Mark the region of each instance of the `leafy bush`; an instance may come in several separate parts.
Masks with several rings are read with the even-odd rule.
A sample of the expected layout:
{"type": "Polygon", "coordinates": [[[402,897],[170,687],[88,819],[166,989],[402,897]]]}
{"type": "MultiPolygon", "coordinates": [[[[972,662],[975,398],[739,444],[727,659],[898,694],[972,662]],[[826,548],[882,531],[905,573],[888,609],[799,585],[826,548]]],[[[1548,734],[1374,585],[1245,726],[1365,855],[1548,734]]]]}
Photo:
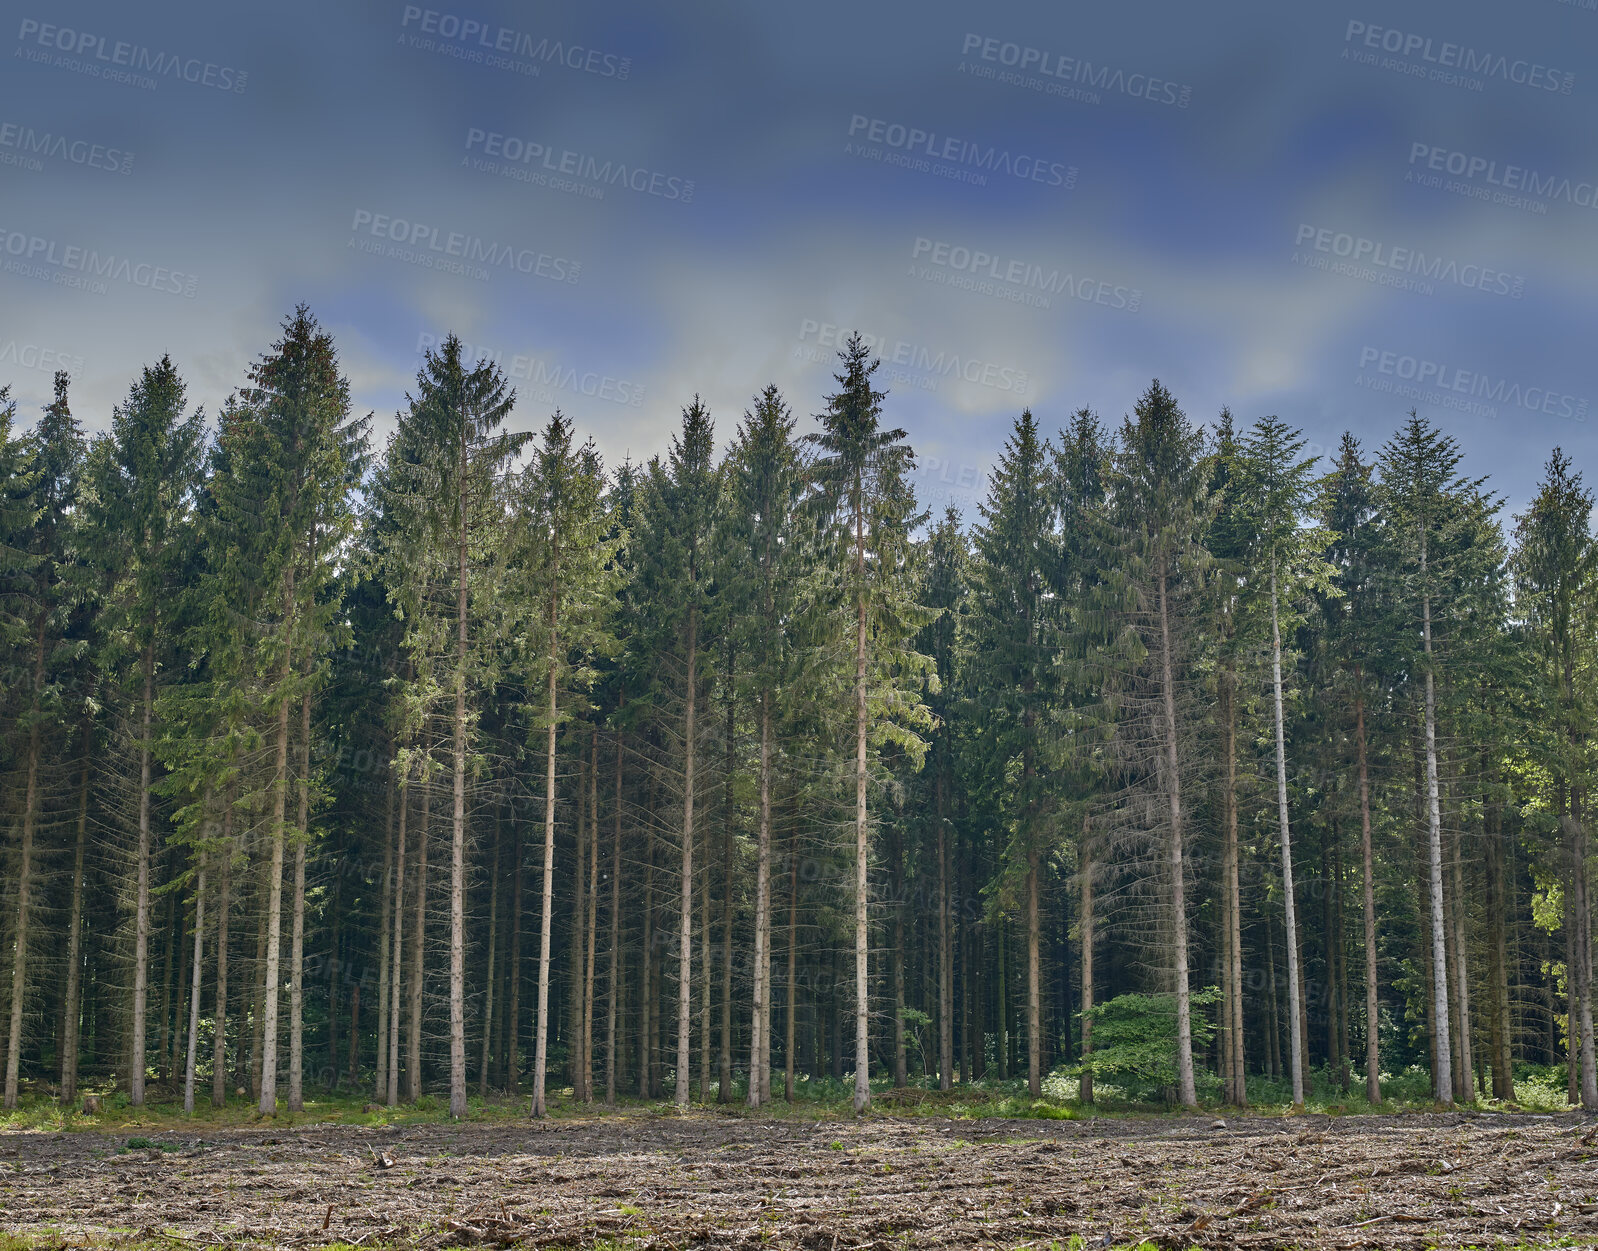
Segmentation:
{"type": "MultiPolygon", "coordinates": [[[[1177,1083],[1177,1031],[1176,998],[1175,994],[1126,994],[1094,1006],[1087,1014],[1093,1022],[1093,1052],[1076,1067],[1076,1073],[1091,1071],[1096,1082],[1102,1078],[1120,1087],[1132,1100],[1174,1102],[1177,1083]]],[[[1213,1037],[1214,1027],[1202,1009],[1219,1001],[1220,989],[1212,987],[1190,994],[1193,1050],[1203,1052],[1213,1037]]]]}

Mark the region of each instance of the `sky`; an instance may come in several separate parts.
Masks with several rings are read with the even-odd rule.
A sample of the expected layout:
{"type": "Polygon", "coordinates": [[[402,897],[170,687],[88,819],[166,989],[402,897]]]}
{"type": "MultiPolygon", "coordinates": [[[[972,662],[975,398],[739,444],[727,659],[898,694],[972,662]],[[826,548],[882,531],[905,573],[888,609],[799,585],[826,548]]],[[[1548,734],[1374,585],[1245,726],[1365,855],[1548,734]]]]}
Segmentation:
{"type": "Polygon", "coordinates": [[[0,375],[27,426],[50,396],[54,369],[71,372],[73,410],[90,430],[104,429],[140,367],[169,352],[198,404],[213,414],[301,301],[333,333],[358,406],[386,433],[427,348],[451,331],[504,368],[519,396],[511,425],[537,429],[557,406],[615,462],[662,452],[686,402],[701,394],[725,444],[757,391],[774,381],[807,427],[829,391],[841,339],[858,328],[883,359],[884,420],[909,432],[923,504],[973,514],[989,466],[1023,407],[1052,432],[1085,406],[1114,426],[1157,377],[1199,423],[1229,407],[1240,424],[1278,414],[1320,452],[1351,430],[1373,453],[1412,407],[1452,434],[1513,511],[1525,507],[1556,444],[1584,468],[1597,449],[1598,352],[1592,351],[1598,248],[1598,0],[1353,0],[1349,3],[1083,3],[529,4],[501,0],[157,6],[6,0],[0,12],[0,375]]]}

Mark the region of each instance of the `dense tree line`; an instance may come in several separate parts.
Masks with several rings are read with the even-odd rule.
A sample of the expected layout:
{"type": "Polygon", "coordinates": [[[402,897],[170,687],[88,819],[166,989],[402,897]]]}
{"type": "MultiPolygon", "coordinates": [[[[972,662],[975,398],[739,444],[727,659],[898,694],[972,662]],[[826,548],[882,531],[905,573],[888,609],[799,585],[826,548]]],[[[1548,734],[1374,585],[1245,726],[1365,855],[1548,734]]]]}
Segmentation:
{"type": "Polygon", "coordinates": [[[142,370],[102,434],[84,437],[59,374],[53,401],[26,432],[0,390],[0,625],[4,630],[6,1106],[29,1084],[71,1102],[84,1081],[178,1094],[301,1108],[307,1086],[361,1089],[391,1105],[437,1089],[462,1116],[470,1093],[528,1092],[542,1115],[553,1083],[579,1098],[792,1099],[798,1081],[851,1078],[857,1109],[879,1081],[955,1083],[1074,1073],[1084,1101],[1117,1076],[1115,1004],[1166,1017],[1175,1043],[1170,1098],[1245,1103],[1248,1074],[1281,1076],[1301,1103],[1313,1074],[1381,1100],[1381,1071],[1424,1065],[1442,1102],[1511,1097],[1515,1062],[1567,1063],[1571,1099],[1596,1108],[1587,814],[1596,618],[1592,495],[1558,449],[1527,511],[1511,519],[1447,433],[1412,413],[1377,450],[1346,436],[1327,469],[1280,419],[1192,421],[1156,381],[1117,427],[1079,410],[1051,437],[1029,411],[1016,418],[973,519],[917,504],[915,459],[858,336],[840,354],[835,390],[806,421],[769,385],[729,429],[694,397],[659,456],[608,468],[563,415],[513,433],[514,394],[494,361],[469,359],[454,336],[428,353],[385,446],[374,449],[329,336],[302,307],[210,421],[168,357],[142,370]]]}

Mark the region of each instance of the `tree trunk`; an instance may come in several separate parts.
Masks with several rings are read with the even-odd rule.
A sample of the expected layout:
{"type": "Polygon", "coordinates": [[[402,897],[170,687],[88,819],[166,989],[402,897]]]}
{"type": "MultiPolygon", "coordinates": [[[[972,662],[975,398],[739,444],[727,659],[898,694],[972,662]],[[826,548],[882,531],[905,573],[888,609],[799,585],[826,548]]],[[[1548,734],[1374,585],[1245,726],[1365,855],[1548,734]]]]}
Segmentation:
{"type": "Polygon", "coordinates": [[[1496,778],[1489,749],[1484,746],[1482,750],[1484,852],[1486,885],[1485,907],[1488,920],[1490,1032],[1493,1098],[1508,1103],[1514,1100],[1511,1048],[1512,1028],[1508,996],[1506,921],[1510,906],[1505,880],[1501,822],[1496,793],[1496,778]]]}
{"type": "Polygon", "coordinates": [[[187,1038],[184,1086],[184,1110],[186,1117],[194,1114],[203,957],[204,905],[206,877],[206,865],[203,858],[198,870],[195,897],[195,914],[192,965],[192,980],[187,1038]]]}
{"type": "Polygon", "coordinates": [[[1034,849],[1029,852],[1026,884],[1028,940],[1028,1087],[1032,1098],[1041,1098],[1042,1028],[1041,1001],[1041,961],[1040,876],[1039,853],[1034,849]]]}
{"type": "Polygon", "coordinates": [[[67,977],[65,994],[60,1103],[64,1107],[72,1107],[76,1100],[82,1010],[81,1001],[82,967],[83,891],[91,769],[91,746],[92,722],[85,716],[82,729],[83,759],[80,778],[78,812],[75,838],[67,944],[67,977]]]}
{"type": "MultiPolygon", "coordinates": [[[[276,1115],[277,1064],[281,969],[281,919],[286,828],[289,739],[289,702],[286,696],[281,699],[277,717],[276,753],[270,838],[271,846],[268,868],[265,964],[261,982],[264,991],[259,1108],[260,1115],[276,1115]]],[[[279,681],[286,683],[293,671],[291,653],[286,644],[279,681]]],[[[288,573],[285,596],[286,614],[291,620],[293,599],[293,570],[288,573]]]]}
{"type": "Polygon", "coordinates": [[[522,934],[523,862],[522,828],[517,818],[513,795],[509,802],[511,820],[514,828],[513,841],[515,860],[511,899],[512,919],[510,946],[508,1002],[506,1017],[506,1045],[505,1049],[506,1087],[511,1096],[519,1094],[520,1056],[522,934]]]}
{"type": "Polygon", "coordinates": [[[408,785],[409,767],[397,779],[399,806],[393,898],[393,927],[390,990],[388,1008],[386,1076],[386,1102],[389,1107],[397,1107],[399,1100],[399,1052],[401,983],[404,949],[404,912],[406,871],[407,823],[409,808],[409,790],[408,785]]]}
{"type": "Polygon", "coordinates": [[[151,741],[154,693],[154,644],[153,635],[145,647],[143,658],[143,704],[139,755],[140,765],[133,1004],[129,1083],[129,1104],[135,1107],[143,1106],[145,1098],[147,1005],[148,993],[148,955],[150,924],[151,784],[151,741]]]}
{"type": "Polygon", "coordinates": [[[1247,1107],[1243,1005],[1240,864],[1238,821],[1236,729],[1236,675],[1229,657],[1222,670],[1220,696],[1223,727],[1223,925],[1224,1041],[1223,1101],[1238,1107],[1247,1107]]]}
{"type": "Polygon", "coordinates": [[[1471,1030],[1468,960],[1466,942],[1466,915],[1467,909],[1458,833],[1454,833],[1448,840],[1450,848],[1453,905],[1451,913],[1455,957],[1452,966],[1459,1032],[1457,1038],[1458,1061],[1455,1070],[1455,1098],[1463,1102],[1475,1102],[1475,1088],[1471,1030]]]}
{"type": "Polygon", "coordinates": [[[414,914],[414,935],[409,993],[409,1022],[408,1031],[407,1100],[414,1103],[421,1095],[426,912],[428,892],[432,783],[429,773],[431,748],[423,758],[421,785],[422,804],[418,832],[418,844],[414,914]]]}
{"type": "Polygon", "coordinates": [[[771,896],[771,758],[770,690],[763,687],[760,694],[759,801],[757,841],[757,866],[752,973],[751,1052],[747,1098],[748,1107],[758,1107],[769,1099],[769,1075],[771,896]]]}
{"type": "Polygon", "coordinates": [[[856,715],[854,937],[855,973],[855,1044],[854,1109],[858,1116],[870,1105],[868,952],[869,948],[868,818],[867,813],[868,758],[867,753],[868,710],[866,685],[867,623],[864,581],[864,528],[861,486],[857,482],[855,493],[856,650],[855,655],[854,695],[856,715]]]}
{"type": "Polygon", "coordinates": [[[548,641],[546,692],[546,750],[544,843],[540,930],[540,949],[537,998],[537,1020],[535,1036],[534,1083],[531,1114],[542,1119],[547,1113],[546,1094],[550,960],[551,955],[556,791],[557,677],[559,650],[558,622],[560,565],[558,539],[553,552],[548,615],[548,641]]]}
{"type": "MultiPolygon", "coordinates": [[[[732,1095],[732,977],[733,941],[733,859],[735,810],[733,788],[736,702],[733,696],[734,654],[729,644],[727,671],[728,690],[725,753],[723,848],[722,947],[720,1035],[718,1065],[718,1103],[730,1102],[732,1095]]],[[[758,1067],[752,1067],[749,1076],[751,1085],[758,1080],[758,1067]]]]}
{"type": "Polygon", "coordinates": [[[228,979],[232,873],[233,844],[233,803],[230,792],[224,806],[221,858],[221,881],[217,908],[216,969],[215,1001],[213,1014],[212,1105],[218,1108],[225,1107],[227,1090],[226,1057],[226,1038],[229,984],[228,979]]]}
{"type": "Polygon", "coordinates": [[[580,1028],[584,1102],[593,1102],[593,1068],[594,996],[597,926],[598,858],[598,809],[597,805],[598,735],[595,730],[591,735],[591,760],[589,774],[589,816],[587,913],[585,926],[586,936],[583,1001],[584,1007],[580,1028]]]}
{"type": "Polygon", "coordinates": [[[790,891],[787,942],[785,1045],[785,1101],[791,1104],[794,1100],[796,1067],[797,939],[798,885],[798,833],[796,829],[793,838],[794,845],[790,852],[790,891]]]}
{"type": "Polygon", "coordinates": [[[492,854],[490,905],[488,924],[488,950],[486,963],[484,1001],[482,1016],[482,1040],[479,1070],[479,1096],[486,1099],[488,1093],[494,1029],[496,960],[499,932],[499,907],[502,832],[498,809],[496,805],[492,854]]]}
{"type": "Polygon", "coordinates": [[[291,941],[290,1060],[288,1107],[291,1113],[303,1112],[303,967],[306,867],[309,816],[311,699],[308,691],[302,698],[301,727],[301,761],[298,814],[294,838],[294,881],[291,941]]]}
{"type": "Polygon", "coordinates": [[[1164,713],[1164,756],[1170,820],[1170,861],[1176,994],[1178,1095],[1183,1107],[1196,1108],[1197,1102],[1192,1053],[1183,835],[1183,823],[1168,590],[1167,558],[1161,555],[1157,575],[1158,606],[1161,636],[1161,683],[1164,713]]]}
{"type": "Polygon", "coordinates": [[[1360,669],[1355,667],[1355,727],[1361,831],[1363,930],[1365,958],[1366,1032],[1366,1088],[1368,1101],[1373,1107],[1381,1104],[1379,1041],[1379,1006],[1377,972],[1376,918],[1374,888],[1374,865],[1362,680],[1360,669]]]}
{"type": "Polygon", "coordinates": [[[1093,1022],[1092,1011],[1095,1005],[1094,966],[1095,928],[1092,849],[1090,838],[1090,819],[1084,818],[1078,865],[1080,897],[1079,942],[1081,963],[1080,1012],[1080,1053],[1082,1064],[1079,1092],[1079,1103],[1089,1105],[1094,1104],[1093,1074],[1091,1066],[1093,1051],[1093,1022]]]}
{"type": "MultiPolygon", "coordinates": [[[[389,1009],[391,989],[391,930],[393,923],[394,861],[394,793],[398,785],[397,775],[391,785],[385,787],[385,833],[379,940],[379,990],[374,1083],[377,1098],[383,1098],[387,1093],[389,1009]]],[[[385,757],[392,757],[392,743],[385,743],[385,757]]]]}
{"type": "Polygon", "coordinates": [[[467,562],[467,510],[464,479],[467,470],[466,427],[463,421],[459,452],[461,480],[459,499],[456,674],[453,725],[453,790],[450,880],[450,939],[449,1038],[450,1072],[449,1112],[452,1119],[464,1118],[467,1110],[464,1005],[465,783],[467,742],[466,693],[468,579],[467,562]]]}
{"type": "Polygon", "coordinates": [[[655,786],[652,778],[647,791],[649,798],[645,824],[646,834],[646,851],[641,932],[639,1018],[638,1093],[639,1099],[648,1099],[652,1093],[651,1070],[653,1058],[653,1019],[659,1005],[653,994],[654,938],[654,879],[657,808],[655,786]]]}
{"type": "Polygon", "coordinates": [[[951,929],[951,906],[948,859],[946,761],[947,742],[940,731],[940,751],[937,758],[936,799],[938,882],[938,934],[939,952],[938,975],[939,1013],[939,1089],[946,1092],[952,1089],[953,1067],[953,952],[951,929]]]}
{"type": "Polygon", "coordinates": [[[890,976],[894,1005],[892,1040],[893,1060],[893,1081],[895,1089],[903,1089],[907,1084],[907,1062],[904,1026],[905,998],[903,909],[904,905],[904,877],[901,827],[902,811],[894,820],[892,842],[893,870],[893,929],[890,976]]]}
{"type": "Polygon", "coordinates": [[[1285,942],[1287,953],[1288,1002],[1292,1098],[1294,1111],[1303,1109],[1305,1086],[1303,1060],[1305,1041],[1302,1028],[1296,898],[1287,792],[1281,660],[1276,558],[1273,550],[1270,583],[1272,640],[1272,665],[1277,795],[1285,918],[1285,942]]]}
{"type": "Polygon", "coordinates": [[[4,1090],[4,1107],[9,1110],[17,1107],[23,1015],[26,986],[31,897],[34,887],[33,865],[35,821],[38,804],[38,773],[41,747],[40,692],[44,678],[44,618],[42,614],[38,620],[31,703],[32,717],[29,731],[23,816],[16,883],[17,905],[14,941],[8,1040],[4,1090]]]}
{"type": "Polygon", "coordinates": [[[616,1099],[618,1022],[621,983],[621,966],[620,959],[621,929],[620,917],[622,857],[623,746],[619,729],[616,740],[614,829],[613,836],[609,922],[609,964],[606,1036],[606,1107],[615,1107],[616,1099]]]}
{"type": "Polygon", "coordinates": [[[688,1107],[690,1088],[690,1063],[693,862],[696,743],[697,642],[697,605],[689,607],[686,643],[686,699],[684,729],[684,786],[681,858],[681,905],[678,972],[678,1034],[677,1039],[675,1101],[679,1109],[688,1107]]]}
{"type": "MultiPolygon", "coordinates": [[[[1435,684],[1432,669],[1432,648],[1429,592],[1423,590],[1423,647],[1425,655],[1425,687],[1424,720],[1426,782],[1428,810],[1428,835],[1432,969],[1437,1067],[1434,1080],[1439,1100],[1446,1106],[1453,1105],[1452,1052],[1449,1030],[1449,1001],[1443,897],[1442,857],[1436,738],[1435,684]]],[[[1421,573],[1424,581],[1428,567],[1424,537],[1421,549],[1421,573]]]]}

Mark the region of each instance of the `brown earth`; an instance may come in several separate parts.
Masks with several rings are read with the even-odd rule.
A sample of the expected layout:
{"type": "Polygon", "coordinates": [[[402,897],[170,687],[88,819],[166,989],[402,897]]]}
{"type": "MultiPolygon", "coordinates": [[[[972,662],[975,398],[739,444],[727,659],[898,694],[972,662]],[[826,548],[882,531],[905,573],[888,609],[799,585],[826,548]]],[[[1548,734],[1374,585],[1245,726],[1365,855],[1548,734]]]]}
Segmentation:
{"type": "Polygon", "coordinates": [[[765,1121],[705,1113],[676,1116],[637,1113],[578,1120],[373,1128],[328,1125],[150,1136],[167,1148],[120,1150],[127,1139],[91,1133],[0,1135],[0,1227],[67,1246],[78,1233],[172,1237],[177,1247],[227,1244],[568,1247],[608,1240],[627,1248],[752,1248],[1045,1247],[1079,1233],[1090,1247],[1150,1240],[1161,1247],[1479,1247],[1598,1240],[1598,1122],[1577,1116],[1445,1115],[1234,1120],[1199,1118],[1081,1122],[875,1118],[848,1123],[765,1121]]]}

